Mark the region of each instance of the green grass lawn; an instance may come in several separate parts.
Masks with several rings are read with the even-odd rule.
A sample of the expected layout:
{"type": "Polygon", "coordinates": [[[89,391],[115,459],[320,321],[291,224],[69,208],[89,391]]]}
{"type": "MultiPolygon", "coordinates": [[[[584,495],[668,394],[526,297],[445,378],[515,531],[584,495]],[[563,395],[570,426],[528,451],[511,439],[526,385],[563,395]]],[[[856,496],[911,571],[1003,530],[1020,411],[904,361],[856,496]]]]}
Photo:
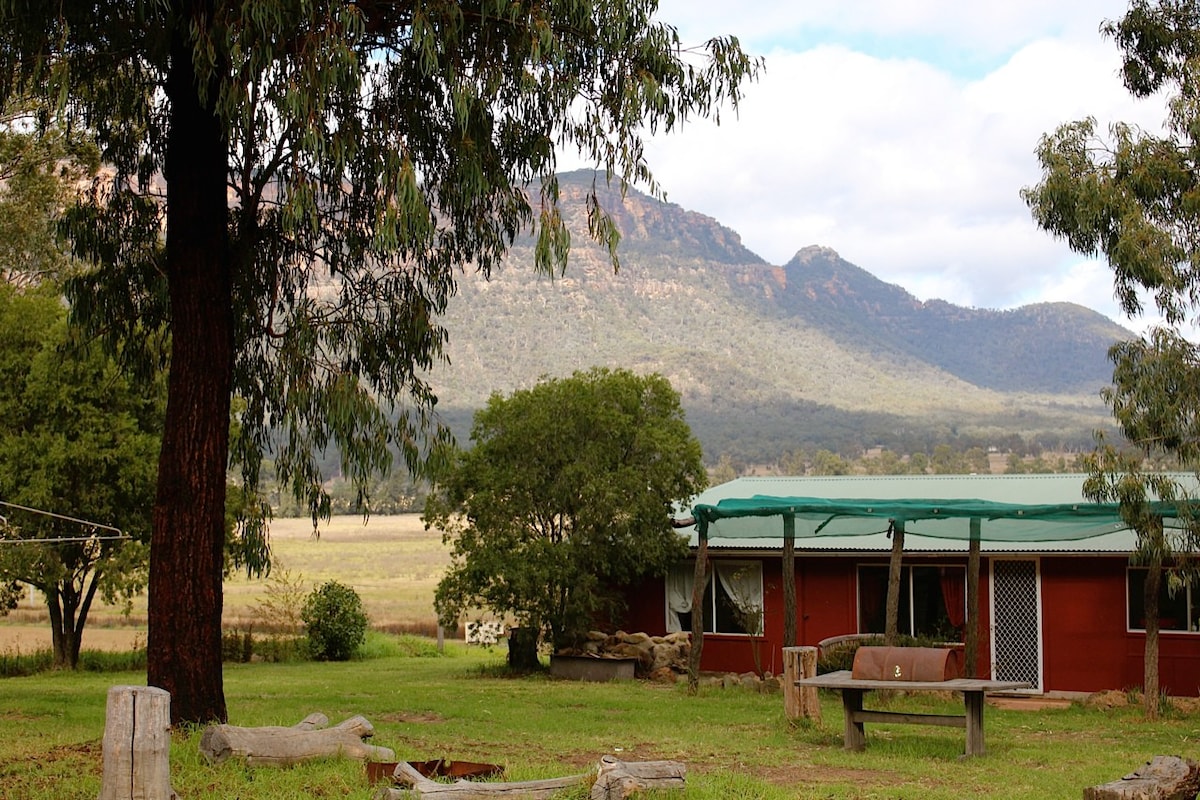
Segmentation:
{"type": "MultiPolygon", "coordinates": [[[[1035,711],[986,709],[988,756],[963,760],[963,730],[909,725],[868,725],[867,751],[851,754],[841,749],[842,710],[836,695],[824,695],[822,724],[793,726],[784,719],[781,697],[739,689],[706,689],[690,697],[682,687],[636,682],[585,684],[551,680],[542,674],[515,679],[502,674],[503,652],[451,647],[438,657],[426,641],[373,634],[370,644],[375,657],[341,664],[238,664],[225,667],[225,688],[232,725],[291,725],[317,710],[336,723],[360,713],[376,726],[375,744],[390,747],[406,761],[441,757],[504,764],[509,780],[554,777],[591,770],[601,755],[610,754],[629,760],[675,759],[688,764],[688,789],[676,798],[1068,798],[1081,796],[1084,787],[1118,778],[1156,754],[1200,755],[1200,718],[1176,713],[1155,723],[1144,722],[1136,709],[1067,708],[1035,711]]],[[[9,800],[57,800],[98,795],[106,694],[111,685],[144,683],[144,673],[50,673],[0,680],[0,796],[9,800]]],[[[333,759],[288,769],[250,768],[233,761],[210,767],[198,753],[199,731],[177,733],[171,755],[173,786],[182,798],[371,798],[373,791],[359,762],[333,759]]],[[[961,714],[961,701],[922,696],[892,699],[892,709],[961,714]]]]}

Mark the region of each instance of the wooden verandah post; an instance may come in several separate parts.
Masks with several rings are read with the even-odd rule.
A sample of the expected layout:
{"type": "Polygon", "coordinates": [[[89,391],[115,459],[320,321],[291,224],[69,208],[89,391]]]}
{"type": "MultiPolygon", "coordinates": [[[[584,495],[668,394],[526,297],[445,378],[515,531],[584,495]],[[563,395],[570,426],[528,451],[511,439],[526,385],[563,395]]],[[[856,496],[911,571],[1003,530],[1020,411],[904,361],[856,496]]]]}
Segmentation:
{"type": "Polygon", "coordinates": [[[795,574],[795,516],[789,513],[783,515],[784,527],[783,553],[782,558],[784,609],[784,621],[783,644],[784,648],[796,646],[797,616],[797,604],[795,574]]]}
{"type": "Polygon", "coordinates": [[[704,632],[704,617],[703,600],[707,575],[707,520],[700,519],[697,526],[698,543],[693,585],[691,618],[692,626],[691,646],[688,664],[688,691],[693,694],[697,691],[704,632]]]}
{"type": "Polygon", "coordinates": [[[900,583],[903,551],[904,545],[904,520],[892,520],[892,547],[890,560],[886,606],[885,637],[885,645],[894,646],[898,635],[898,619],[900,595],[900,583]]]}
{"type": "Polygon", "coordinates": [[[967,678],[977,678],[980,623],[979,610],[980,606],[979,585],[981,538],[981,520],[975,516],[969,519],[969,547],[967,573],[967,615],[964,641],[965,649],[965,673],[967,678]]]}

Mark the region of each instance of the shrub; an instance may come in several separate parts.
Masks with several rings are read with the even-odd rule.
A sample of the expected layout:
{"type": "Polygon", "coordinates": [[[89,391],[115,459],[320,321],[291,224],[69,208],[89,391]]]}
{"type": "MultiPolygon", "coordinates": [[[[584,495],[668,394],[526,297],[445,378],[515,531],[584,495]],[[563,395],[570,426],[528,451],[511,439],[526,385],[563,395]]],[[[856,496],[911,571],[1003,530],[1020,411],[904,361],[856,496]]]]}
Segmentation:
{"type": "Polygon", "coordinates": [[[310,651],[315,660],[345,661],[352,657],[365,640],[368,619],[358,595],[352,588],[335,581],[329,581],[314,590],[306,599],[300,616],[306,625],[310,651]]]}

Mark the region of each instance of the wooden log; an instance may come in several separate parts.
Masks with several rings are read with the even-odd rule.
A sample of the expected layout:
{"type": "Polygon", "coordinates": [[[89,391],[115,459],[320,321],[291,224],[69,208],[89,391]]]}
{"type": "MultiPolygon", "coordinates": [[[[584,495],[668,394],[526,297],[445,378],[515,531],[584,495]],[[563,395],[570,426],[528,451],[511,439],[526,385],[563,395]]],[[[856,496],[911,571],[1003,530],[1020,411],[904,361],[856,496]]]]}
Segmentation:
{"type": "Polygon", "coordinates": [[[363,740],[373,736],[374,729],[370,722],[360,716],[351,717],[333,728],[327,728],[328,720],[324,715],[314,714],[294,726],[241,727],[229,725],[210,725],[201,735],[200,750],[210,763],[220,763],[231,757],[243,758],[251,766],[286,766],[314,759],[337,756],[377,761],[395,761],[395,753],[390,749],[366,744],[363,740]]]}
{"type": "Polygon", "coordinates": [[[1200,792],[1200,766],[1194,761],[1176,756],[1160,756],[1155,757],[1138,770],[1110,783],[1086,788],[1083,793],[1084,800],[1193,800],[1200,792]]]}
{"type": "MultiPolygon", "coordinates": [[[[425,777],[407,762],[399,762],[392,777],[402,787],[383,787],[374,794],[375,800],[416,800],[421,797],[437,800],[504,800],[508,798],[527,800],[548,800],[563,791],[586,783],[592,776],[585,774],[549,779],[518,782],[474,782],[462,780],[449,784],[437,782],[425,777]]],[[[635,792],[650,789],[685,788],[686,766],[677,761],[624,762],[607,755],[601,759],[591,793],[592,800],[624,800],[635,792]]]]}
{"type": "Polygon", "coordinates": [[[582,784],[590,778],[589,773],[552,779],[518,782],[475,782],[462,780],[451,783],[440,783],[427,778],[408,763],[400,761],[393,775],[394,779],[407,788],[381,787],[374,796],[375,800],[414,800],[418,798],[429,798],[451,800],[492,800],[509,798],[527,800],[547,800],[562,791],[582,784]]]}
{"type": "Polygon", "coordinates": [[[819,722],[822,718],[818,687],[798,687],[795,682],[802,678],[816,677],[817,647],[784,647],[783,652],[783,665],[784,669],[783,688],[785,715],[788,721],[803,718],[819,722]]]}
{"type": "Polygon", "coordinates": [[[112,686],[107,696],[105,729],[102,744],[103,774],[99,800],[174,800],[177,796],[170,785],[170,694],[163,689],[145,686],[112,686]]]}
{"type": "Polygon", "coordinates": [[[597,777],[590,794],[591,800],[625,800],[634,793],[645,790],[680,789],[685,788],[686,767],[682,762],[673,761],[623,762],[611,756],[603,756],[598,768],[597,777]]]}

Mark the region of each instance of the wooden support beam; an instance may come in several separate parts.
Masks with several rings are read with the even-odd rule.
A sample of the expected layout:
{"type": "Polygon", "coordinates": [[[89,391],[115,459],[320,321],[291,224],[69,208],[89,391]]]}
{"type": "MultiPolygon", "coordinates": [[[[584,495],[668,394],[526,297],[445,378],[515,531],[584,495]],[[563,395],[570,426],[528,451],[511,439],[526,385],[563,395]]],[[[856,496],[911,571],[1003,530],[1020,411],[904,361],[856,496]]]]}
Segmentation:
{"type": "Polygon", "coordinates": [[[783,517],[784,525],[784,532],[782,562],[782,571],[784,602],[784,617],[783,648],[796,646],[797,628],[797,603],[795,573],[795,515],[786,513],[783,517]]]}
{"type": "Polygon", "coordinates": [[[978,659],[980,624],[980,600],[979,591],[981,532],[981,522],[979,518],[970,518],[969,523],[969,547],[967,573],[967,613],[965,637],[965,654],[964,677],[973,678],[980,677],[978,673],[978,659]]]}

